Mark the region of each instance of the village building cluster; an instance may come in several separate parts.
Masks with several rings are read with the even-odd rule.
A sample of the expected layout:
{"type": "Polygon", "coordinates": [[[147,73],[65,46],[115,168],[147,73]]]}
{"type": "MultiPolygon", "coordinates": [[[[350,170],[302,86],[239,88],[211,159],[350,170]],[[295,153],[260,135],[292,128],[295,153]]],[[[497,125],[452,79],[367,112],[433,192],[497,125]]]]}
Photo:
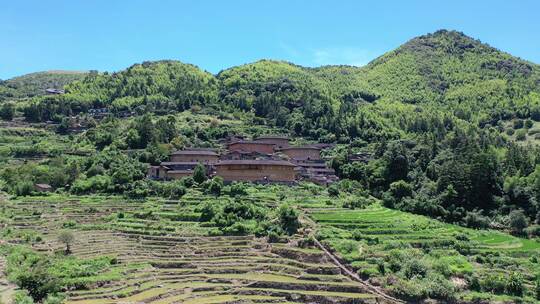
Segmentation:
{"type": "Polygon", "coordinates": [[[232,137],[221,141],[224,149],[196,148],[189,148],[171,153],[169,161],[161,163],[157,166],[149,166],[147,177],[158,180],[170,180],[179,179],[192,175],[197,164],[204,165],[208,176],[221,176],[225,182],[241,181],[248,182],[269,182],[292,183],[303,180],[311,181],[318,184],[326,185],[338,180],[333,169],[327,167],[325,161],[321,156],[321,150],[329,145],[322,144],[299,146],[290,146],[288,137],[282,136],[262,136],[252,140],[248,140],[242,137],[232,137]]]}

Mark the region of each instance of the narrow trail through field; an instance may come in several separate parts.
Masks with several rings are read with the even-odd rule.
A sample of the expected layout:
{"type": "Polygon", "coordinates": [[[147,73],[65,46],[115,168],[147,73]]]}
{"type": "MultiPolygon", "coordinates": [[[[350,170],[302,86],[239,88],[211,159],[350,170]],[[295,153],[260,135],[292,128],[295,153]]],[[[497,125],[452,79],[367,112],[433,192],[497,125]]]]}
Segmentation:
{"type": "Polygon", "coordinates": [[[374,294],[382,298],[391,303],[407,303],[404,301],[396,298],[384,292],[381,288],[374,286],[362,279],[354,272],[341,262],[339,258],[324,246],[315,236],[315,232],[318,226],[318,224],[306,215],[305,211],[301,209],[301,220],[309,224],[310,227],[313,228],[309,233],[309,235],[313,240],[316,245],[332,260],[332,262],[340,268],[344,275],[346,275],[358,283],[363,287],[369,292],[374,294]]]}

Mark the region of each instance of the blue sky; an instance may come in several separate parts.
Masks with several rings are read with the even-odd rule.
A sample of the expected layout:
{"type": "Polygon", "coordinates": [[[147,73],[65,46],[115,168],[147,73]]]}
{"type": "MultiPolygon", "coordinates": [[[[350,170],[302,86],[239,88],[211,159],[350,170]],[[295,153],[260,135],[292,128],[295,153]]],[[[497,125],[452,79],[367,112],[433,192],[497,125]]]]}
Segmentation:
{"type": "Polygon", "coordinates": [[[264,58],[287,60],[305,66],[336,64],[362,65],[414,37],[443,28],[462,31],[466,34],[512,54],[540,64],[540,1],[463,0],[441,1],[320,1],[316,0],[260,1],[220,1],[80,0],[20,0],[14,1],[0,0],[0,80],[31,72],[55,69],[117,71],[144,60],[175,59],[194,64],[214,73],[226,68],[264,58]]]}

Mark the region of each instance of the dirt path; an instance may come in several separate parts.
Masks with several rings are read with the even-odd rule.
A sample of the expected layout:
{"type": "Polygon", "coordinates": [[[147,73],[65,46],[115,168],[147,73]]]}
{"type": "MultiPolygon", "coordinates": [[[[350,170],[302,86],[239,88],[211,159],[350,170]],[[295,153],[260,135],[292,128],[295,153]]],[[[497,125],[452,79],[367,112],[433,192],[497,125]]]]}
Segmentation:
{"type": "Polygon", "coordinates": [[[396,298],[384,292],[385,291],[381,288],[374,286],[362,279],[354,272],[348,267],[341,262],[339,258],[321,243],[315,236],[315,232],[318,226],[317,223],[307,216],[302,209],[301,220],[309,225],[313,230],[309,232],[309,236],[313,239],[315,244],[332,260],[332,262],[340,268],[343,274],[348,276],[353,280],[357,282],[362,286],[368,291],[391,303],[406,303],[406,302],[396,298]]]}

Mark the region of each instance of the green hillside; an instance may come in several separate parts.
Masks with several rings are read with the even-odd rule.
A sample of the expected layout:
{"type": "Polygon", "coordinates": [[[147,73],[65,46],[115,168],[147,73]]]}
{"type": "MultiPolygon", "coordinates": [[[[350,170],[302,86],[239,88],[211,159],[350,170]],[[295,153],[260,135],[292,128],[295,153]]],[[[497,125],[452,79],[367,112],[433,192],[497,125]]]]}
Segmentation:
{"type": "Polygon", "coordinates": [[[519,59],[489,46],[458,32],[442,30],[434,33],[415,38],[396,49],[378,58],[359,71],[362,80],[368,83],[369,87],[389,101],[396,101],[413,104],[433,104],[437,107],[451,110],[461,119],[493,123],[502,118],[508,118],[514,115],[529,117],[531,111],[539,112],[540,102],[540,67],[536,64],[519,59]]]}
{"type": "Polygon", "coordinates": [[[86,72],[70,71],[60,71],[50,71],[33,73],[13,78],[0,82],[0,100],[18,99],[23,98],[44,95],[47,88],[62,89],[67,84],[85,77],[86,72]]]}
{"type": "Polygon", "coordinates": [[[196,66],[175,61],[157,61],[133,65],[125,70],[117,73],[91,74],[81,81],[72,84],[66,87],[67,94],[61,98],[68,102],[79,102],[83,107],[109,106],[117,110],[132,109],[141,105],[179,111],[189,108],[193,104],[208,104],[216,102],[217,84],[213,75],[201,70],[196,66]]]}

